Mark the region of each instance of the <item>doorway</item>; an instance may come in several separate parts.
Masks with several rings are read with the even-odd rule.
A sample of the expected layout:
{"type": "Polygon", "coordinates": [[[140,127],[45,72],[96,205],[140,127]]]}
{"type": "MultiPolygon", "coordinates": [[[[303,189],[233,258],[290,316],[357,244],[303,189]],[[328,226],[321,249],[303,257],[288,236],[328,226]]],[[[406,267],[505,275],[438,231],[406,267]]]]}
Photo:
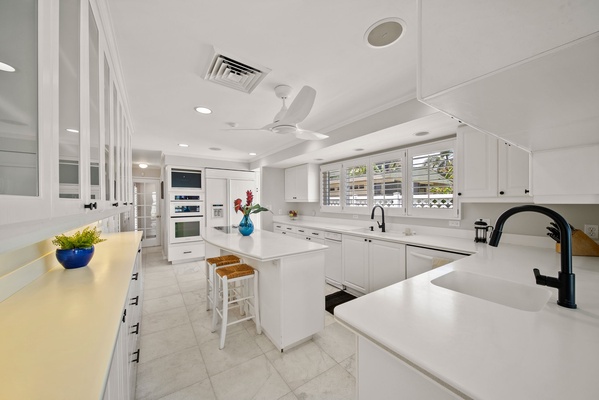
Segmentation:
{"type": "Polygon", "coordinates": [[[161,246],[160,221],[160,179],[147,179],[134,179],[134,196],[133,219],[133,227],[135,231],[142,231],[143,235],[142,247],[161,246]]]}

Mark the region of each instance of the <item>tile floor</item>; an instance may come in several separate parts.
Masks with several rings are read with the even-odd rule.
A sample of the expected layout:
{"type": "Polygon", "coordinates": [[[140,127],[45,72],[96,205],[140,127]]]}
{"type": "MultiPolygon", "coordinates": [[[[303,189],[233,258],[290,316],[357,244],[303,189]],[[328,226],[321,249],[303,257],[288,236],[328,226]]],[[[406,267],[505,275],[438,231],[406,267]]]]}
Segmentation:
{"type": "MultiPolygon", "coordinates": [[[[355,399],[355,335],[337,323],[331,314],[325,312],[325,329],[308,341],[281,354],[265,335],[257,335],[254,322],[246,321],[229,328],[224,349],[218,349],[218,334],[210,332],[211,314],[205,310],[205,281],[203,261],[171,265],[163,259],[159,248],[146,248],[143,253],[144,277],[144,298],[141,337],[141,358],[137,374],[136,399],[158,399],[171,400],[196,399],[241,400],[245,399],[318,400],[355,399]]],[[[326,294],[338,291],[327,285],[326,294]]]]}

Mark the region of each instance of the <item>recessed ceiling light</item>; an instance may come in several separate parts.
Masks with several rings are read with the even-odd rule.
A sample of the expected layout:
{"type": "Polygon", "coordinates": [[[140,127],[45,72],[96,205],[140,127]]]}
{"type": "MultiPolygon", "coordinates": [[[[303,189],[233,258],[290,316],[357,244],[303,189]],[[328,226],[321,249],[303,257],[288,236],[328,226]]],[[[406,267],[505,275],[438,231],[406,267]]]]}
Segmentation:
{"type": "Polygon", "coordinates": [[[221,151],[221,148],[215,147],[210,147],[209,150],[216,151],[221,151]]]}
{"type": "Polygon", "coordinates": [[[10,72],[14,72],[16,71],[14,67],[5,63],[0,62],[0,69],[1,71],[10,72]]]}
{"type": "Polygon", "coordinates": [[[144,169],[148,167],[148,164],[144,163],[140,163],[138,164],[139,168],[144,169]]]}
{"type": "Polygon", "coordinates": [[[79,130],[74,129],[70,128],[67,128],[66,131],[68,132],[75,133],[79,133],[79,130]]]}
{"type": "Polygon", "coordinates": [[[414,133],[414,136],[425,136],[429,134],[430,133],[426,131],[422,131],[420,132],[414,133]]]}
{"type": "Polygon", "coordinates": [[[183,147],[189,147],[189,145],[184,143],[180,143],[179,145],[178,143],[178,146],[183,147]]]}
{"type": "Polygon", "coordinates": [[[195,107],[195,109],[198,113],[205,114],[211,114],[212,112],[213,111],[208,108],[200,106],[197,107],[195,107]]]}
{"type": "Polygon", "coordinates": [[[254,152],[250,152],[249,154],[250,156],[254,156],[258,154],[254,152]]]}
{"type": "Polygon", "coordinates": [[[365,150],[362,148],[357,148],[355,149],[354,150],[354,151],[359,152],[360,152],[365,150]]]}
{"type": "Polygon", "coordinates": [[[383,48],[389,46],[397,41],[401,36],[405,29],[405,22],[398,18],[392,18],[383,19],[370,26],[366,32],[364,38],[369,46],[375,48],[383,48]]]}

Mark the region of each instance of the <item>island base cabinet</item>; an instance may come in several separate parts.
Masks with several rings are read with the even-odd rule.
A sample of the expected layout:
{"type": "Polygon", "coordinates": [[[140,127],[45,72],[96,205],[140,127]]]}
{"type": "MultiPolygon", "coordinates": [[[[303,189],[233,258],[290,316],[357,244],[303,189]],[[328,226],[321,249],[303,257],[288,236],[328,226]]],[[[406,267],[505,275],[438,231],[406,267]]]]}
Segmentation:
{"type": "Polygon", "coordinates": [[[368,400],[372,399],[387,400],[403,399],[418,400],[435,400],[458,399],[463,398],[431,378],[367,339],[358,336],[358,400],[368,400]]]}

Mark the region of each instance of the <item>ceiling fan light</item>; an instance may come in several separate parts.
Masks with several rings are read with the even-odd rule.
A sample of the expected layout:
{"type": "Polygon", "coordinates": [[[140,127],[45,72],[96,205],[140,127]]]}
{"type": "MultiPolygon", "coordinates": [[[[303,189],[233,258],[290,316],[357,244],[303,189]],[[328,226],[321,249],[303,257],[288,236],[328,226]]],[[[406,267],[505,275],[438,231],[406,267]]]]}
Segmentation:
{"type": "Polygon", "coordinates": [[[280,125],[272,128],[271,129],[272,132],[276,134],[287,134],[294,133],[297,131],[297,127],[292,125],[280,125]]]}
{"type": "Polygon", "coordinates": [[[213,111],[208,108],[200,106],[197,107],[195,107],[195,109],[198,113],[205,114],[211,114],[212,112],[213,111]]]}

